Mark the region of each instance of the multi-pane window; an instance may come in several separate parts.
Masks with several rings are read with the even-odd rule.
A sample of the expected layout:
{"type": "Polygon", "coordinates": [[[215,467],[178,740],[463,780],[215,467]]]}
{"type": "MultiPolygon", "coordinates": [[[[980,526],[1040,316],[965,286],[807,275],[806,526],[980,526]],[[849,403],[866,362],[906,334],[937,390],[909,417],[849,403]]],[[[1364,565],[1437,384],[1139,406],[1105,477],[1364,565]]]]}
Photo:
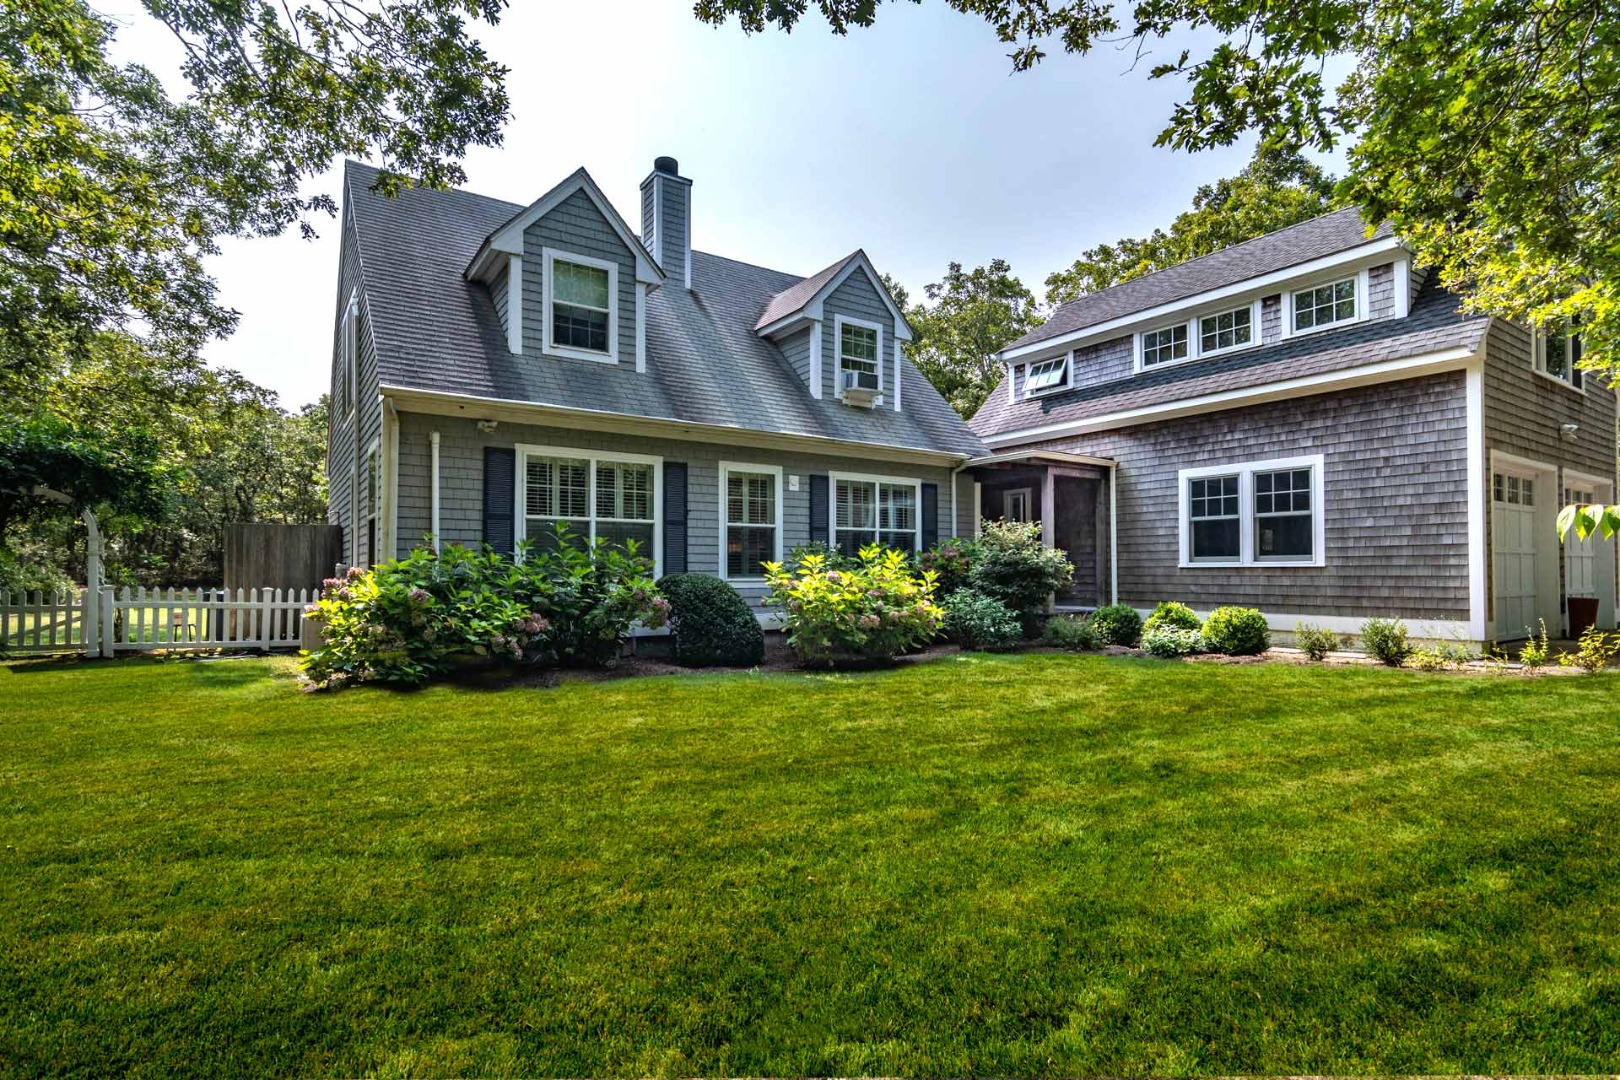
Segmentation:
{"type": "Polygon", "coordinates": [[[540,548],[556,547],[556,527],[566,526],[570,544],[582,547],[595,538],[623,546],[634,540],[640,555],[654,556],[655,467],[652,463],[527,453],[524,458],[523,515],[526,537],[540,548]]]}
{"type": "Polygon", "coordinates": [[[609,349],[611,314],[610,275],[608,269],[557,259],[551,260],[552,342],[553,346],[607,353],[609,349]]]}
{"type": "Polygon", "coordinates": [[[1065,387],[1069,383],[1070,356],[1066,354],[1059,357],[1042,360],[1031,364],[1028,370],[1025,389],[1027,395],[1036,395],[1065,387]]]}
{"type": "Polygon", "coordinates": [[[1189,483],[1190,558],[1194,561],[1207,560],[1237,560],[1241,554],[1239,477],[1235,475],[1191,479],[1189,483]]]}
{"type": "Polygon", "coordinates": [[[898,483],[841,479],[835,480],[833,546],[846,555],[856,555],[860,548],[873,542],[907,551],[917,551],[919,544],[919,518],[916,484],[908,482],[898,483]]]}
{"type": "Polygon", "coordinates": [[[1143,368],[1174,361],[1186,359],[1188,355],[1188,327],[1184,323],[1154,331],[1149,331],[1142,334],[1142,364],[1143,368]]]}
{"type": "Polygon", "coordinates": [[[778,512],[777,476],[773,473],[730,470],[726,471],[725,576],[750,578],[764,576],[764,562],[778,560],[778,512]]]}
{"type": "Polygon", "coordinates": [[[1521,477],[1511,474],[1495,473],[1493,479],[1493,496],[1496,501],[1512,505],[1535,506],[1534,479],[1527,477],[1521,477]]]}
{"type": "Polygon", "coordinates": [[[1582,352],[1580,335],[1563,333],[1552,335],[1536,332],[1533,338],[1534,363],[1537,369],[1550,377],[1566,383],[1578,389],[1583,388],[1583,375],[1578,366],[1582,352]]]}
{"type": "Polygon", "coordinates": [[[1227,312],[1201,317],[1199,321],[1200,353],[1206,354],[1230,349],[1249,344],[1252,340],[1252,307],[1245,306],[1227,312]]]}
{"type": "Polygon", "coordinates": [[[861,388],[875,391],[880,389],[880,356],[879,331],[876,327],[844,321],[839,323],[838,344],[839,389],[861,388]]]}
{"type": "Polygon", "coordinates": [[[1305,331],[1356,319],[1357,298],[1356,279],[1352,278],[1293,293],[1293,318],[1295,331],[1305,331]]]}
{"type": "Polygon", "coordinates": [[[1311,495],[1311,469],[1305,468],[1254,473],[1255,555],[1257,559],[1303,559],[1312,557],[1314,526],[1311,495]]]}

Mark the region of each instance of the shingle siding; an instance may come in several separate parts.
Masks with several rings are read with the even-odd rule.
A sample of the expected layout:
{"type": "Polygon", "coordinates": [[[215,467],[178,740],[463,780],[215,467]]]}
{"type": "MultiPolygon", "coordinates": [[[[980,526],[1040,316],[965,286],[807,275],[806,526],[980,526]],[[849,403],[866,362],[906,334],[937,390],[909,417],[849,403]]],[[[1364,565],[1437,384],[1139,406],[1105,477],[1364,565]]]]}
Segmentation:
{"type": "Polygon", "coordinates": [[[1615,394],[1598,376],[1586,372],[1584,394],[1537,374],[1533,368],[1528,330],[1501,321],[1493,322],[1487,337],[1484,385],[1486,450],[1496,450],[1610,479],[1615,473],[1615,394]],[[1562,437],[1562,424],[1579,425],[1574,443],[1562,437]]]}
{"type": "MultiPolygon", "coordinates": [[[[483,450],[487,446],[510,447],[517,444],[648,455],[688,464],[688,564],[690,571],[717,574],[720,553],[719,463],[774,465],[783,467],[784,553],[810,540],[808,475],[834,472],[879,474],[919,480],[939,485],[938,526],[940,536],[951,535],[951,470],[734,446],[641,437],[581,430],[502,424],[493,432],[481,432],[473,420],[403,413],[400,426],[400,533],[402,550],[420,544],[431,528],[431,431],[440,431],[440,522],[443,542],[470,545],[482,543],[483,450]],[[793,476],[797,476],[799,491],[790,490],[793,476]]],[[[755,604],[765,591],[762,585],[738,581],[737,588],[755,604]]]]}
{"type": "Polygon", "coordinates": [[[636,339],[635,256],[585,192],[580,189],[524,231],[523,339],[525,355],[543,353],[548,344],[544,315],[545,263],[543,253],[546,248],[613,262],[618,266],[617,357],[620,364],[634,364],[636,339]]]}
{"type": "MultiPolygon", "coordinates": [[[[837,348],[835,316],[841,315],[879,324],[882,328],[881,352],[879,362],[884,398],[883,406],[892,411],[894,322],[888,308],[864,272],[851,273],[823,302],[822,365],[823,395],[827,399],[834,398],[837,388],[837,348]]],[[[902,388],[902,408],[905,403],[902,388]]]]}
{"type": "Polygon", "coordinates": [[[326,471],[328,483],[327,521],[343,527],[343,560],[350,564],[364,564],[381,556],[366,549],[364,523],[370,511],[365,480],[365,456],[374,441],[379,440],[382,423],[378,384],[377,355],[352,214],[345,212],[342,229],[338,289],[334,313],[329,393],[333,407],[330,422],[326,471]],[[337,415],[340,380],[348,379],[344,366],[344,315],[351,293],[358,289],[360,296],[356,337],[360,362],[357,375],[353,416],[337,415]]]}
{"type": "Polygon", "coordinates": [[[1463,374],[1459,372],[1035,444],[1042,448],[1113,457],[1117,465],[1120,599],[1143,608],[1171,598],[1202,608],[1235,603],[1277,613],[1353,617],[1398,614],[1407,618],[1466,619],[1468,613],[1465,391],[1463,374]],[[1325,456],[1325,566],[1318,568],[1179,568],[1179,469],[1317,454],[1325,456]]]}
{"type": "Polygon", "coordinates": [[[1278,294],[1263,298],[1261,306],[1261,344],[1270,344],[1282,339],[1282,296],[1278,294]]]}
{"type": "MultiPolygon", "coordinates": [[[[1133,373],[1135,347],[1133,334],[1077,349],[1073,357],[1072,384],[1077,387],[1098,385],[1131,377],[1133,373]]],[[[1021,376],[1026,373],[1026,369],[1020,369],[1021,376]]]]}
{"type": "Polygon", "coordinates": [[[1368,317],[1375,319],[1395,315],[1394,288],[1395,279],[1393,263],[1370,267],[1368,271],[1367,286],[1368,317]]]}

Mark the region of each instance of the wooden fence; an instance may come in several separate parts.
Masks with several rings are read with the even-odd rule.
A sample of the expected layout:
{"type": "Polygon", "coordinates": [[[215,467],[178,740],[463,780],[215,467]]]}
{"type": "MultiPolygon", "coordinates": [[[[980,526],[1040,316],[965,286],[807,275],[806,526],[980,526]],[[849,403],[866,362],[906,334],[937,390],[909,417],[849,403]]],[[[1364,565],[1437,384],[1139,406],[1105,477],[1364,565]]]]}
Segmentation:
{"type": "Polygon", "coordinates": [[[79,653],[108,656],[119,652],[189,650],[267,651],[300,648],[303,609],[319,597],[319,590],[239,589],[157,590],[105,588],[50,595],[0,593],[0,653],[79,653]]]}

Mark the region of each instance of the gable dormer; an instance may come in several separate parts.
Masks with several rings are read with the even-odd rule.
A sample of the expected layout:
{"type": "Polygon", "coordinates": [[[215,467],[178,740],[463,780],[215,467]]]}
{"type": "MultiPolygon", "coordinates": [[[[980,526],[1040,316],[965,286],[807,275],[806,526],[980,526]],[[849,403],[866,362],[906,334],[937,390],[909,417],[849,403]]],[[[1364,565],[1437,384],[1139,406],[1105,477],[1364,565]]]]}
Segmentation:
{"type": "Polygon", "coordinates": [[[559,362],[592,362],[633,365],[638,372],[646,369],[644,313],[646,290],[663,282],[666,276],[585,170],[581,169],[489,235],[465,272],[468,279],[485,283],[506,334],[508,350],[515,355],[559,362]]]}
{"type": "Polygon", "coordinates": [[[904,358],[901,344],[912,339],[910,328],[864,251],[859,250],[773,297],[756,324],[756,333],[777,343],[801,377],[813,398],[835,400],[854,407],[903,409],[901,385],[904,358]]]}

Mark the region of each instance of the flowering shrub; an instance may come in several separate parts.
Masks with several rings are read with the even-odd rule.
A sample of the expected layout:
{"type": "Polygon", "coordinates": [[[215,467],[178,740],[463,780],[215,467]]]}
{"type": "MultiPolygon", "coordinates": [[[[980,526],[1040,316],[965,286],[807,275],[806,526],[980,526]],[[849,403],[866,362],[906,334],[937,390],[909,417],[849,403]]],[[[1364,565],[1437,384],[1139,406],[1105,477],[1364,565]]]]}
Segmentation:
{"type": "Polygon", "coordinates": [[[1072,583],[1074,569],[1064,551],[1043,546],[1039,524],[1004,521],[984,521],[968,583],[974,590],[1002,602],[1028,624],[1033,624],[1034,616],[1046,608],[1049,596],[1072,583]]]}
{"type": "Polygon", "coordinates": [[[871,544],[860,551],[856,566],[830,570],[825,555],[805,554],[794,569],[779,563],[766,563],[766,580],[772,589],[767,602],[782,609],[789,642],[805,664],[830,667],[849,660],[889,660],[930,640],[940,627],[943,613],[932,597],[936,581],[933,571],[913,572],[906,554],[871,544]]]}
{"type": "Polygon", "coordinates": [[[919,565],[924,570],[932,570],[936,575],[936,597],[942,601],[959,590],[967,587],[977,554],[977,547],[973,541],[961,538],[950,538],[940,542],[919,557],[919,565]]]}
{"type": "Polygon", "coordinates": [[[561,538],[556,551],[519,550],[517,562],[486,549],[478,553],[452,544],[437,554],[425,547],[368,571],[351,567],[344,578],[325,581],[322,598],[305,611],[305,619],[321,625],[323,643],[300,659],[305,675],[319,687],[337,687],[354,680],[416,685],[442,676],[467,662],[566,664],[602,664],[615,658],[632,622],[661,626],[669,608],[652,583],[648,561],[602,543],[581,551],[561,538]]]}

